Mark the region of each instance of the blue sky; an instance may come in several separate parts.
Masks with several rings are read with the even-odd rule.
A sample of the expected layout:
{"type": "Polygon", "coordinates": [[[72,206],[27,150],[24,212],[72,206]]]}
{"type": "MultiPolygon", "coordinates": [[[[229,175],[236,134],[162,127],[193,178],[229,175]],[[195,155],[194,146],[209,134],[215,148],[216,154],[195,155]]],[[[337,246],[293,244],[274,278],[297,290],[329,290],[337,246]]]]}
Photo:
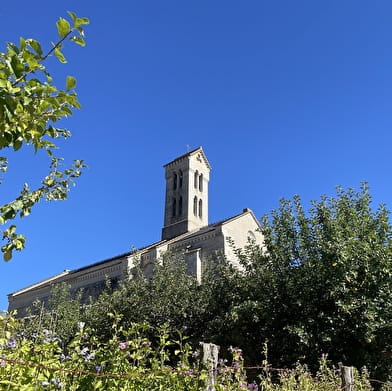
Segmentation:
{"type": "MultiPolygon", "coordinates": [[[[59,153],[68,160],[83,158],[90,165],[64,203],[41,203],[28,218],[17,221],[19,230],[27,236],[27,248],[7,263],[0,262],[0,309],[7,307],[6,294],[66,269],[72,269],[126,252],[133,246],[140,247],[160,239],[163,220],[164,184],[163,165],[191,148],[202,146],[211,164],[209,221],[214,222],[238,213],[248,206],[259,217],[277,207],[280,198],[300,194],[306,205],[323,194],[334,195],[336,185],[358,188],[361,181],[369,181],[376,207],[382,201],[392,208],[391,172],[392,84],[392,26],[390,21],[392,2],[384,0],[366,1],[335,0],[324,2],[309,0],[261,1],[202,0],[196,1],[76,1],[58,2],[38,0],[21,2],[16,12],[13,3],[3,2],[0,6],[0,50],[4,50],[4,42],[33,37],[47,44],[57,39],[55,21],[69,10],[90,18],[92,24],[86,27],[87,46],[83,48],[69,44],[64,50],[69,62],[65,67],[51,60],[48,65],[58,85],[63,86],[67,74],[77,77],[77,91],[83,108],[63,123],[73,132],[73,137],[60,145],[59,153]]],[[[35,185],[45,173],[45,158],[26,149],[10,156],[10,168],[2,187],[1,204],[9,201],[26,181],[35,185]]]]}

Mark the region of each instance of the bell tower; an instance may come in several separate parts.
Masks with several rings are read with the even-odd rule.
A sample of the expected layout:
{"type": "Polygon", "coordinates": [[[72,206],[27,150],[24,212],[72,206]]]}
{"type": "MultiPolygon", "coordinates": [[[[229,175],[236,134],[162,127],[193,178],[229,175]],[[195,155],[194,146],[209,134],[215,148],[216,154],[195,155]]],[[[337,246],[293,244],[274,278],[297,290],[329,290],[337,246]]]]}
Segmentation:
{"type": "Polygon", "coordinates": [[[200,147],[177,158],[164,166],[165,170],[166,188],[165,202],[164,225],[162,232],[162,239],[166,240],[191,231],[208,225],[208,186],[211,167],[201,147],[200,147]]]}

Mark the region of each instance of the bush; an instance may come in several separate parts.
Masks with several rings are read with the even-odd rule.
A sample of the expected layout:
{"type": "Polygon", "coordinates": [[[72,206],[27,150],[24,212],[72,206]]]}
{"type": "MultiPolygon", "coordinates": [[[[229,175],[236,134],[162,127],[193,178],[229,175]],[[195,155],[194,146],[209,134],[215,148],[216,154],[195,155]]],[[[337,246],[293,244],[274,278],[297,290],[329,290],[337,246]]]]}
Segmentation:
{"type": "MultiPolygon", "coordinates": [[[[98,341],[94,334],[82,321],[78,323],[75,337],[64,350],[58,337],[49,330],[42,329],[28,339],[23,332],[23,322],[8,315],[0,316],[0,388],[6,390],[65,390],[70,391],[109,390],[150,391],[166,389],[168,390],[191,391],[205,390],[209,371],[201,361],[200,352],[192,347],[184,334],[185,328],[176,332],[177,337],[170,340],[168,327],[164,326],[156,330],[153,342],[145,336],[151,331],[151,326],[144,324],[134,324],[127,331],[120,326],[121,316],[114,314],[109,314],[112,320],[113,336],[108,342],[104,343],[98,341]]],[[[262,372],[251,382],[247,380],[241,350],[237,348],[230,348],[231,362],[228,366],[224,360],[219,360],[216,372],[216,391],[252,390],[277,391],[335,391],[341,389],[339,371],[327,365],[325,357],[321,360],[319,372],[313,378],[305,366],[299,364],[294,370],[279,370],[275,376],[266,359],[258,370],[262,372]]],[[[356,372],[355,387],[357,391],[372,390],[367,371],[363,369],[362,373],[356,372]]],[[[391,391],[392,387],[385,384],[383,390],[391,391]]]]}

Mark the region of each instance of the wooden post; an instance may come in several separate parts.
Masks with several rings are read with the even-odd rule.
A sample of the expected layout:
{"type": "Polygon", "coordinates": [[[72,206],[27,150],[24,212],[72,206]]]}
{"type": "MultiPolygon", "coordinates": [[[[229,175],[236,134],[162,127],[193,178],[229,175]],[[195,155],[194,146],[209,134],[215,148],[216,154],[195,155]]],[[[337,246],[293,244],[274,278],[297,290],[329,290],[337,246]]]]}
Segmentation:
{"type": "Polygon", "coordinates": [[[345,391],[353,391],[354,389],[354,380],[353,367],[349,367],[345,366],[341,365],[343,366],[340,366],[341,371],[342,385],[342,389],[345,391]]]}
{"type": "Polygon", "coordinates": [[[203,348],[203,363],[205,363],[208,369],[209,377],[208,375],[206,391],[215,391],[216,375],[218,360],[219,346],[211,343],[201,343],[203,348]]]}

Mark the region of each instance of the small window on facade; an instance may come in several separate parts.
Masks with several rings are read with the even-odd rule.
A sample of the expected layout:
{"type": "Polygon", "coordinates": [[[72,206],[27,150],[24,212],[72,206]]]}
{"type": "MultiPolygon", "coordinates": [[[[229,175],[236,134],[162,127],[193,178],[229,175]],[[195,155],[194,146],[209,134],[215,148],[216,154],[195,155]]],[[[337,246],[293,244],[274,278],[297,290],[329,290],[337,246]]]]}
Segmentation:
{"type": "Polygon", "coordinates": [[[201,191],[202,193],[203,189],[203,174],[200,174],[199,177],[199,191],[201,191]]]}
{"type": "Polygon", "coordinates": [[[177,175],[178,174],[174,173],[173,180],[173,190],[176,190],[177,186],[177,175]]]}
{"type": "Polygon", "coordinates": [[[198,171],[196,171],[194,175],[194,188],[197,189],[198,185],[198,171]]]}
{"type": "Polygon", "coordinates": [[[200,198],[199,203],[199,209],[198,213],[199,212],[198,214],[201,219],[202,217],[202,201],[200,198]]]}
{"type": "Polygon", "coordinates": [[[179,198],[178,213],[180,217],[182,214],[182,197],[179,198]]]}
{"type": "Polygon", "coordinates": [[[175,217],[176,215],[176,200],[174,197],[172,200],[172,217],[175,217]]]}
{"type": "Polygon", "coordinates": [[[182,188],[183,182],[183,173],[180,169],[179,174],[179,188],[182,188]]]}
{"type": "Polygon", "coordinates": [[[195,195],[193,202],[193,212],[196,217],[197,215],[197,198],[195,195]]]}

